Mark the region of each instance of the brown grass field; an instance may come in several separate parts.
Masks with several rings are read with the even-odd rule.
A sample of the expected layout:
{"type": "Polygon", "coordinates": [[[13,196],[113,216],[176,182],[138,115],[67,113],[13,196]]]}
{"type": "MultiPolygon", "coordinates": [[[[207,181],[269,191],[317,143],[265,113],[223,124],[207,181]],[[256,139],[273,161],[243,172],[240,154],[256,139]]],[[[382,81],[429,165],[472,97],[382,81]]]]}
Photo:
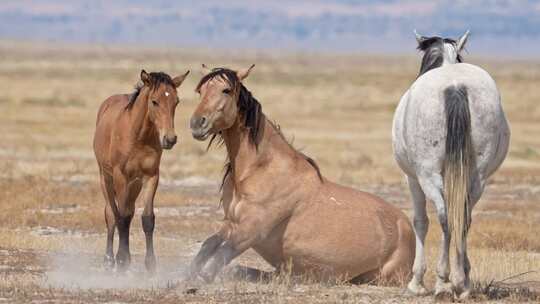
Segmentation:
{"type": "MultiPolygon", "coordinates": [[[[414,56],[333,55],[294,53],[275,54],[254,51],[166,50],[135,49],[129,47],[74,46],[4,42],[0,47],[0,303],[36,302],[43,303],[78,303],[82,302],[125,303],[153,302],[158,303],[200,302],[258,303],[267,302],[290,303],[432,303],[432,296],[416,298],[405,294],[402,288],[351,285],[341,282],[316,283],[283,275],[268,283],[251,283],[223,278],[209,285],[181,280],[190,259],[197,251],[202,240],[219,227],[223,212],[218,208],[218,185],[225,156],[225,149],[213,148],[205,153],[206,144],[193,140],[188,129],[188,119],[197,102],[194,86],[202,75],[200,64],[227,66],[234,68],[257,65],[246,85],[262,103],[264,112],[278,123],[295,146],[316,160],[325,176],[335,181],[378,194],[411,215],[410,194],[391,153],[391,126],[393,112],[401,95],[415,79],[420,59],[414,56]],[[132,270],[124,276],[104,273],[101,266],[105,243],[104,202],[98,183],[97,166],[91,149],[97,107],[108,95],[130,92],[142,68],[151,71],[159,70],[175,75],[191,69],[192,73],[180,89],[181,103],[177,112],[176,127],[180,140],[173,150],[165,152],[161,172],[161,183],[156,200],[156,251],[158,259],[158,275],[147,277],[144,270],[144,237],[138,214],[132,226],[132,270]]],[[[471,301],[540,302],[540,61],[482,60],[471,55],[464,58],[487,69],[498,82],[512,131],[510,152],[503,166],[493,177],[474,213],[469,246],[475,290],[471,301]]],[[[426,276],[427,286],[432,290],[441,229],[431,211],[431,228],[427,239],[429,267],[426,276]]],[[[272,270],[251,250],[232,263],[272,270]]]]}

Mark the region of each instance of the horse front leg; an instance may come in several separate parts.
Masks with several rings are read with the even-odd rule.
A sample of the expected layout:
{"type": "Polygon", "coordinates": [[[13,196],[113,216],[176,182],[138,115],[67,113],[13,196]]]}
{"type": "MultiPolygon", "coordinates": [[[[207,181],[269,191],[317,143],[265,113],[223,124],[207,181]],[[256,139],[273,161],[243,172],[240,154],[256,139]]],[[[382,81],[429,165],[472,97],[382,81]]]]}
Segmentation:
{"type": "Polygon", "coordinates": [[[210,258],[212,258],[216,251],[219,247],[225,240],[223,236],[218,232],[207,238],[203,243],[199,251],[191,263],[189,272],[189,278],[192,280],[196,278],[200,273],[202,269],[206,264],[210,258]]]}
{"type": "Polygon", "coordinates": [[[156,268],[156,260],[154,251],[153,240],[153,235],[155,223],[154,204],[154,199],[156,191],[158,186],[159,180],[159,173],[147,180],[144,186],[143,194],[144,208],[143,212],[141,216],[142,227],[145,234],[146,242],[146,246],[145,267],[149,273],[154,273],[156,268]]]}
{"type": "Polygon", "coordinates": [[[226,222],[219,234],[214,240],[213,237],[207,239],[208,243],[203,245],[201,252],[197,255],[196,260],[203,250],[207,250],[209,254],[200,259],[196,274],[200,275],[207,282],[213,282],[217,274],[236,257],[264,238],[272,229],[274,223],[279,222],[267,217],[265,218],[263,213],[255,208],[245,207],[250,211],[244,211],[240,221],[234,223],[226,222]],[[210,260],[206,268],[203,266],[210,260]]]}
{"type": "Polygon", "coordinates": [[[119,245],[116,257],[117,270],[121,272],[125,271],[129,267],[131,260],[129,245],[129,234],[131,221],[134,215],[136,199],[140,192],[142,184],[140,180],[136,180],[128,183],[124,175],[117,171],[116,171],[113,177],[115,191],[118,199],[118,215],[116,218],[116,224],[118,229],[119,239],[119,245]]]}

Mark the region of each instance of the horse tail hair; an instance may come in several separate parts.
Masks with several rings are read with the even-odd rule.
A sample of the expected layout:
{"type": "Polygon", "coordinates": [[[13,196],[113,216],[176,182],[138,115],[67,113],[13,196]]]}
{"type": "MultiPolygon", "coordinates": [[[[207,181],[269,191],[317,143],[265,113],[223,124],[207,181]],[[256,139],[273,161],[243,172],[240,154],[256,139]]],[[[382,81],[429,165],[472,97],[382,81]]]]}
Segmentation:
{"type": "Polygon", "coordinates": [[[456,250],[462,250],[469,227],[470,221],[470,199],[469,195],[470,181],[470,166],[473,165],[473,150],[471,144],[471,121],[467,88],[463,85],[454,86],[454,85],[445,89],[444,93],[445,111],[447,122],[447,130],[445,148],[446,152],[443,166],[444,174],[444,197],[447,205],[448,223],[449,230],[453,244],[456,250]]]}

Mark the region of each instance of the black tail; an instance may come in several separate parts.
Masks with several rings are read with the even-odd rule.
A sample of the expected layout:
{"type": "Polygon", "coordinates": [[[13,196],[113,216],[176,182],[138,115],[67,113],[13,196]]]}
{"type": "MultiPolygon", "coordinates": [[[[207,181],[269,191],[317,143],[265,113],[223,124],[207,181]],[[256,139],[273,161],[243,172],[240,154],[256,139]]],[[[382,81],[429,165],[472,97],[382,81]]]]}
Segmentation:
{"type": "Polygon", "coordinates": [[[449,230],[457,250],[461,250],[468,230],[469,218],[469,200],[470,168],[473,163],[472,157],[473,157],[471,142],[471,122],[467,89],[462,85],[457,86],[450,86],[444,91],[445,109],[447,121],[446,152],[444,163],[444,177],[445,199],[447,206],[447,210],[449,230]]]}

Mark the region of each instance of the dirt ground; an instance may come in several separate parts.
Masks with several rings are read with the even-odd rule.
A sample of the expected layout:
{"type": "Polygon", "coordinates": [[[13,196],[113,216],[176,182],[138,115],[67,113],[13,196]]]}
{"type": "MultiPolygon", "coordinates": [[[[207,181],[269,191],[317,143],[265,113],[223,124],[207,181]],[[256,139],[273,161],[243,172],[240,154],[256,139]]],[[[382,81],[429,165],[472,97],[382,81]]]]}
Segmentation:
{"type": "MultiPolygon", "coordinates": [[[[223,215],[218,206],[218,188],[225,156],[224,149],[213,148],[206,153],[206,144],[191,139],[187,121],[198,101],[193,88],[202,75],[201,63],[213,66],[245,67],[252,63],[257,64],[246,85],[263,105],[263,111],[278,124],[295,146],[317,161],[323,174],[329,179],[377,194],[411,215],[410,196],[401,173],[392,158],[390,137],[393,112],[401,95],[415,79],[420,60],[418,56],[326,55],[322,54],[215,51],[191,49],[153,50],[124,47],[76,46],[4,42],[0,47],[0,303],[77,303],[88,302],[111,303],[198,303],[257,303],[268,302],[291,303],[432,303],[433,297],[411,297],[401,287],[354,286],[341,282],[311,282],[282,275],[269,282],[250,283],[224,277],[211,284],[184,281],[187,266],[205,238],[218,228],[223,215]],[[173,150],[164,153],[156,205],[156,250],[159,271],[152,278],[144,272],[144,237],[140,222],[140,204],[132,226],[131,248],[133,256],[131,270],[125,275],[104,272],[101,264],[105,246],[104,201],[98,183],[97,166],[91,149],[97,107],[108,95],[130,92],[142,68],[177,75],[190,68],[193,72],[179,90],[182,101],[177,111],[176,128],[180,140],[173,150]]],[[[540,99],[540,61],[490,60],[466,56],[465,60],[488,69],[498,83],[512,130],[511,150],[501,169],[492,177],[483,197],[474,211],[469,247],[475,289],[471,301],[507,302],[540,301],[540,135],[540,99]]],[[[427,286],[433,289],[440,230],[431,207],[431,227],[427,240],[428,263],[427,286]]],[[[229,266],[245,265],[271,271],[271,267],[250,250],[229,266]]]]}

